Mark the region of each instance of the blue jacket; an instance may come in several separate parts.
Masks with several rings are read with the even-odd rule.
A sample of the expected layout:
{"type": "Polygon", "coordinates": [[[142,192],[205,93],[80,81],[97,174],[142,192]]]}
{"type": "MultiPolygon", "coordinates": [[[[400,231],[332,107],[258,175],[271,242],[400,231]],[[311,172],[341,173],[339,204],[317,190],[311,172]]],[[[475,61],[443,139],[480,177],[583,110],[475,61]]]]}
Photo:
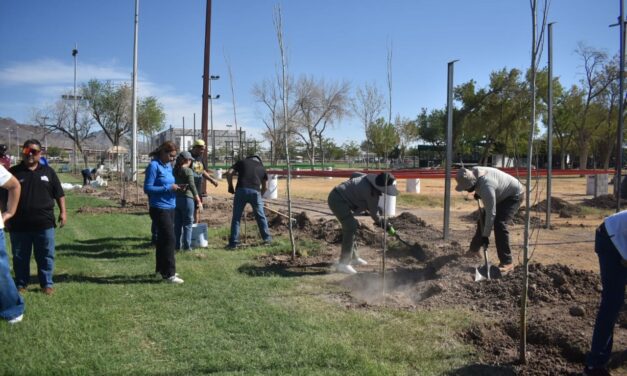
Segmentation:
{"type": "Polygon", "coordinates": [[[174,209],[176,206],[176,193],[169,189],[175,181],[171,164],[162,162],[157,159],[153,159],[147,167],[145,172],[144,191],[149,196],[149,203],[150,207],[162,209],[174,209]]]}

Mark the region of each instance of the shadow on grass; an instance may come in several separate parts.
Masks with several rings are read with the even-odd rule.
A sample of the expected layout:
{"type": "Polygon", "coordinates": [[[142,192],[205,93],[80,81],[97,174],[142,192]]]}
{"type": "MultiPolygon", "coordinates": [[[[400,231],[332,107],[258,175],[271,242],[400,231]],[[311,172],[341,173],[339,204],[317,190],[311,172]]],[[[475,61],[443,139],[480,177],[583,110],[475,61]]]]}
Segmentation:
{"type": "Polygon", "coordinates": [[[144,237],[122,237],[118,238],[105,238],[82,240],[78,240],[72,243],[59,245],[55,248],[60,255],[67,256],[101,259],[127,258],[134,257],[141,257],[146,255],[150,252],[144,251],[140,252],[128,250],[129,248],[136,249],[142,249],[152,247],[151,243],[144,237]]]}
{"type": "Polygon", "coordinates": [[[94,276],[77,275],[65,274],[54,275],[54,283],[70,283],[74,282],[81,283],[108,284],[152,284],[163,283],[160,279],[156,278],[154,274],[130,275],[124,275],[102,276],[98,277],[94,276]]]}
{"type": "Polygon", "coordinates": [[[471,364],[452,371],[446,374],[448,376],[507,376],[516,374],[511,366],[500,366],[477,364],[471,364]]]}
{"type": "Polygon", "coordinates": [[[280,263],[269,265],[264,265],[244,264],[238,268],[238,272],[251,276],[256,277],[278,276],[283,277],[295,277],[319,275],[329,274],[328,268],[329,269],[333,263],[323,262],[302,266],[294,266],[280,263]]]}

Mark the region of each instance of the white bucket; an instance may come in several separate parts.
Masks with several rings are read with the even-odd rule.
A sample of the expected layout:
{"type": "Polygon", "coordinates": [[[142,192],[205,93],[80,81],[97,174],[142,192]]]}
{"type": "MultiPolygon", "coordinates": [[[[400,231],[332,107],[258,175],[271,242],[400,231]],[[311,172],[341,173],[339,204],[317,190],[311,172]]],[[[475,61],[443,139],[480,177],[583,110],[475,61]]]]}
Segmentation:
{"type": "Polygon", "coordinates": [[[219,168],[215,171],[215,175],[218,180],[221,180],[222,179],[223,171],[221,168],[219,168]]]}
{"type": "Polygon", "coordinates": [[[417,179],[407,179],[406,182],[406,192],[411,193],[420,193],[420,179],[415,178],[417,179]]]}
{"type": "Polygon", "coordinates": [[[192,224],[192,233],[191,248],[203,248],[208,247],[208,225],[204,223],[192,224]]]}
{"type": "Polygon", "coordinates": [[[263,198],[273,199],[277,199],[278,197],[278,175],[268,175],[268,183],[267,190],[263,196],[263,198]]]}
{"type": "MultiPolygon", "coordinates": [[[[326,167],[325,166],[324,171],[329,171],[329,172],[333,171],[333,168],[331,167],[326,167]]],[[[329,176],[330,177],[326,177],[326,179],[333,179],[333,177],[329,176]]]]}
{"type": "MultiPolygon", "coordinates": [[[[379,199],[378,205],[382,212],[389,217],[392,217],[396,215],[396,196],[386,195],[387,194],[382,194],[379,199]],[[384,199],[386,200],[385,203],[385,213],[384,210],[384,199]]],[[[396,185],[396,181],[392,184],[396,185]]]]}

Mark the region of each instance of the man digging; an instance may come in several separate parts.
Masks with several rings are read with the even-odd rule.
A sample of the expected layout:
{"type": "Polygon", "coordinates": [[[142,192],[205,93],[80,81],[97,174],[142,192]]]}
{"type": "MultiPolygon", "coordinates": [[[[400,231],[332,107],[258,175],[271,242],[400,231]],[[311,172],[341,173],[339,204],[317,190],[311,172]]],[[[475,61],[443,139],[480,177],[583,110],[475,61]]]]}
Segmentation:
{"type": "Polygon", "coordinates": [[[355,219],[354,214],[368,210],[376,225],[387,228],[391,227],[390,223],[384,224],[382,218],[378,215],[379,209],[378,205],[380,194],[385,193],[395,197],[399,192],[394,184],[395,178],[392,174],[386,173],[377,174],[355,174],[348,180],[335,187],[328,196],[328,205],[342,226],[342,244],[340,260],[336,267],[337,272],[355,275],[356,271],[352,265],[367,265],[366,261],[359,257],[354,247],[355,235],[360,223],[355,219]]]}
{"type": "Polygon", "coordinates": [[[484,219],[478,221],[476,232],[471,242],[466,256],[475,257],[480,257],[479,251],[482,246],[487,247],[489,243],[489,237],[493,226],[497,253],[500,261],[499,268],[502,275],[509,273],[513,268],[512,258],[509,237],[508,222],[510,222],[519,209],[523,193],[523,186],[516,178],[495,168],[487,167],[475,167],[471,170],[463,168],[457,171],[456,179],[457,183],[456,191],[475,192],[475,199],[483,201],[484,207],[484,214],[479,212],[479,216],[484,215],[484,219]],[[483,221],[483,229],[480,224],[483,221]]]}

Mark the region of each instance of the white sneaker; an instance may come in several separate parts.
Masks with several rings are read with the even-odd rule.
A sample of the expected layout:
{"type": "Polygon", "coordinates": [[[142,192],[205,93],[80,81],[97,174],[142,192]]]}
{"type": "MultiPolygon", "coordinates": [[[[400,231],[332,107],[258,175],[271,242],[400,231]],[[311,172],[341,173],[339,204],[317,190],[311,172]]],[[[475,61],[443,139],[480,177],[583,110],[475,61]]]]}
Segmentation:
{"type": "Polygon", "coordinates": [[[16,324],[22,321],[24,315],[23,314],[13,319],[7,321],[8,323],[9,324],[14,325],[12,324],[16,324]]]}
{"type": "Polygon", "coordinates": [[[168,278],[164,278],[164,281],[168,283],[177,284],[181,284],[185,281],[176,275],[175,275],[168,278]]]}
{"type": "Polygon", "coordinates": [[[350,265],[339,263],[336,267],[336,271],[347,274],[355,274],[358,272],[350,265]]]}
{"type": "Polygon", "coordinates": [[[357,258],[352,260],[351,261],[351,265],[355,265],[359,266],[368,265],[368,262],[365,260],[361,258],[357,258]]]}

